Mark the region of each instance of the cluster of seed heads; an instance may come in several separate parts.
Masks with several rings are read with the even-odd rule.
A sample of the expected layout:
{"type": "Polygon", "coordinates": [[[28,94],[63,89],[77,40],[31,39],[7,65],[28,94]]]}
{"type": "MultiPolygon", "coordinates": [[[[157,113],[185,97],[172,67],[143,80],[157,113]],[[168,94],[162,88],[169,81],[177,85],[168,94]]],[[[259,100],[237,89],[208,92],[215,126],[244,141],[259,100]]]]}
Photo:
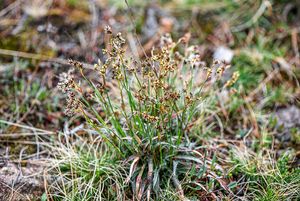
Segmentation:
{"type": "Polygon", "coordinates": [[[238,79],[240,75],[239,72],[234,72],[231,79],[226,82],[224,86],[226,87],[230,87],[234,84],[235,84],[238,79]]]}
{"type": "Polygon", "coordinates": [[[149,122],[152,122],[153,123],[158,121],[159,119],[159,117],[157,116],[150,115],[145,112],[143,112],[142,115],[143,119],[149,122]]]}
{"type": "Polygon", "coordinates": [[[72,91],[68,93],[67,101],[67,105],[64,112],[67,116],[72,116],[77,113],[80,106],[80,102],[78,98],[76,98],[76,94],[72,91]]]}
{"type": "Polygon", "coordinates": [[[70,90],[74,88],[75,85],[73,73],[74,69],[69,70],[66,74],[66,72],[60,74],[59,77],[59,81],[57,86],[59,90],[60,90],[64,93],[66,93],[70,91],[70,90]]]}
{"type": "Polygon", "coordinates": [[[77,68],[82,69],[83,68],[83,64],[80,62],[69,59],[68,62],[69,64],[76,67],[77,68]]]}
{"type": "MultiPolygon", "coordinates": [[[[74,92],[76,89],[76,84],[74,78],[74,74],[73,76],[74,69],[70,69],[67,73],[61,73],[59,77],[59,81],[57,86],[59,90],[60,90],[64,93],[67,94],[67,105],[65,109],[65,114],[69,116],[73,116],[77,112],[80,105],[80,101],[79,100],[76,96],[76,93],[74,92]]],[[[80,68],[82,68],[82,64],[78,62],[75,62],[71,60],[69,62],[70,64],[80,68]]]]}
{"type": "MultiPolygon", "coordinates": [[[[133,97],[143,107],[143,111],[139,111],[136,107],[131,115],[140,115],[142,119],[149,123],[157,124],[159,119],[166,121],[166,114],[173,114],[178,102],[183,102],[184,107],[188,107],[201,98],[188,88],[188,81],[180,87],[176,85],[179,81],[187,78],[178,74],[184,65],[190,66],[190,69],[200,69],[206,72],[206,78],[203,82],[207,80],[221,79],[225,71],[230,65],[220,61],[214,61],[212,65],[208,66],[201,59],[199,48],[197,46],[193,46],[186,48],[184,53],[180,52],[177,47],[188,42],[188,37],[184,37],[175,42],[172,39],[170,34],[163,35],[160,41],[160,48],[151,50],[151,55],[138,62],[131,58],[125,55],[125,48],[126,42],[121,33],[114,34],[110,26],[105,26],[105,32],[108,36],[109,42],[109,46],[102,50],[105,57],[103,64],[100,60],[94,66],[94,70],[99,74],[100,78],[95,85],[98,92],[109,99],[107,83],[113,80],[119,83],[119,87],[128,85],[128,77],[135,78],[135,82],[129,87],[132,92],[133,97]],[[171,77],[175,77],[175,85],[169,82],[171,77]]],[[[79,88],[75,83],[72,74],[72,70],[67,73],[61,74],[58,86],[63,92],[68,94],[66,114],[72,115],[82,104],[73,91],[78,92],[89,101],[95,99],[94,90],[87,93],[83,93],[84,90],[79,88]]],[[[120,88],[121,101],[118,108],[126,114],[128,106],[122,91],[125,89],[120,88]]],[[[237,80],[239,75],[236,71],[230,80],[225,83],[225,87],[232,86],[237,80]]],[[[69,60],[70,64],[82,70],[83,66],[80,62],[69,60]]],[[[103,108],[104,102],[103,105],[97,105],[96,108],[103,108]]],[[[163,127],[155,125],[159,128],[163,127]]],[[[185,111],[185,108],[180,109],[185,111]]]]}

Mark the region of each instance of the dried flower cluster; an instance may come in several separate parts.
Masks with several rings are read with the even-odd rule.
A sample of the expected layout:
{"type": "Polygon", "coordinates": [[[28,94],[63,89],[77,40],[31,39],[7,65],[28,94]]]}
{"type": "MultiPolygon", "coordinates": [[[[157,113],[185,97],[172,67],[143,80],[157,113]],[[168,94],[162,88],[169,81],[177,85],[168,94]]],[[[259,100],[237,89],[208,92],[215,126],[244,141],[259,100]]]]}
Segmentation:
{"type": "Polygon", "coordinates": [[[60,73],[59,79],[58,86],[57,84],[58,89],[62,91],[63,93],[67,93],[68,92],[72,89],[73,89],[75,85],[73,73],[74,69],[69,70],[66,74],[65,72],[61,74],[60,73]]]}
{"type": "Polygon", "coordinates": [[[229,80],[225,83],[225,87],[229,87],[236,83],[236,82],[238,79],[240,75],[239,72],[234,72],[231,79],[229,80]]]}
{"type": "MultiPolygon", "coordinates": [[[[58,86],[57,84],[58,89],[62,91],[63,93],[67,94],[67,104],[65,110],[65,114],[69,116],[72,116],[77,113],[80,106],[80,102],[78,98],[77,99],[76,94],[74,91],[76,90],[77,86],[74,79],[74,74],[73,76],[74,69],[72,69],[65,73],[60,74],[59,79],[58,86]]],[[[70,59],[69,63],[75,66],[82,68],[82,64],[78,63],[80,62],[75,62],[71,60],[70,59]]]]}

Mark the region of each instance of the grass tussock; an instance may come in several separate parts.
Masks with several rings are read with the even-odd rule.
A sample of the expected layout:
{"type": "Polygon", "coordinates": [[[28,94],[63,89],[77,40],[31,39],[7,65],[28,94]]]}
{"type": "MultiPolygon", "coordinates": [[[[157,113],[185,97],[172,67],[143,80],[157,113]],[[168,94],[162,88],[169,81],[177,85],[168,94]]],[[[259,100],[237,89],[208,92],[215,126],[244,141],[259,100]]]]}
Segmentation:
{"type": "MultiPolygon", "coordinates": [[[[120,184],[129,186],[125,194],[133,199],[142,200],[161,199],[161,195],[174,196],[181,200],[187,200],[186,194],[193,196],[201,189],[208,193],[215,189],[229,191],[221,181],[223,170],[213,159],[206,156],[199,139],[201,123],[206,116],[203,104],[208,104],[207,100],[215,92],[227,89],[235,83],[239,76],[238,72],[234,72],[231,78],[227,80],[221,78],[228,66],[225,62],[214,61],[212,65],[208,67],[201,59],[196,46],[188,46],[188,34],[174,43],[169,35],[162,37],[160,48],[153,50],[150,56],[141,61],[136,61],[127,56],[124,46],[125,41],[120,33],[114,35],[108,26],[106,32],[109,39],[109,46],[102,51],[106,56],[106,60],[95,65],[94,73],[98,75],[96,80],[88,79],[81,63],[74,61],[69,62],[77,68],[85,82],[79,83],[71,71],[62,74],[58,87],[68,96],[67,101],[66,114],[71,115],[80,114],[84,116],[90,127],[99,134],[104,155],[97,157],[100,163],[107,167],[118,167],[114,162],[122,166],[126,171],[126,178],[119,176],[120,184]]],[[[80,157],[76,160],[81,162],[72,162],[69,171],[74,167],[81,169],[86,169],[80,166],[86,164],[88,169],[90,161],[89,157],[83,155],[85,161],[80,157]]],[[[98,189],[92,181],[88,189],[98,189]]],[[[105,186],[100,180],[95,184],[105,186]]],[[[94,165],[91,169],[95,171],[95,161],[91,160],[94,165]]],[[[78,178],[76,182],[82,181],[82,177],[78,178]]],[[[84,192],[76,191],[82,196],[84,192]]]]}
{"type": "Polygon", "coordinates": [[[274,154],[268,149],[259,151],[256,153],[250,149],[245,146],[239,147],[232,147],[232,159],[234,167],[233,174],[240,174],[241,179],[239,183],[241,186],[240,191],[244,189],[243,193],[244,195],[239,198],[245,198],[251,200],[275,201],[276,200],[297,200],[300,196],[299,192],[300,188],[300,173],[299,169],[293,169],[289,168],[289,161],[293,161],[292,154],[287,152],[276,160],[274,154]]]}
{"type": "Polygon", "coordinates": [[[62,134],[59,141],[55,145],[50,148],[53,152],[54,157],[51,161],[51,167],[48,171],[52,173],[55,172],[55,177],[49,188],[51,199],[56,200],[124,200],[124,189],[126,186],[123,181],[125,178],[125,171],[119,162],[111,158],[110,150],[105,149],[101,144],[101,141],[97,138],[91,141],[85,140],[77,136],[77,140],[73,140],[69,135],[62,134]]]}

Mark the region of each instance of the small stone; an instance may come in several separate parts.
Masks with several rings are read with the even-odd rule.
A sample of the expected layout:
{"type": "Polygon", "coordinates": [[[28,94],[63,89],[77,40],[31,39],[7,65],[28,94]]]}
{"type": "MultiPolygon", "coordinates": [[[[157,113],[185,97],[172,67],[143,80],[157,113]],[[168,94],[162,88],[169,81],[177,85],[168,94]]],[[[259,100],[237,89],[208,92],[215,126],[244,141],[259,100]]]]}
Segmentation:
{"type": "Polygon", "coordinates": [[[294,106],[289,106],[291,107],[284,108],[277,111],[276,114],[279,126],[284,126],[284,128],[289,128],[296,127],[300,126],[300,110],[298,107],[294,106]]]}
{"type": "Polygon", "coordinates": [[[277,123],[278,133],[275,135],[278,140],[282,143],[286,143],[291,141],[292,139],[292,135],[291,130],[294,128],[300,128],[300,110],[298,107],[294,106],[292,106],[285,108],[281,109],[276,112],[277,123]]]}
{"type": "Polygon", "coordinates": [[[230,63],[234,55],[234,52],[230,49],[227,47],[223,46],[219,46],[214,52],[213,56],[214,60],[223,61],[227,62],[225,63],[230,63]]]}

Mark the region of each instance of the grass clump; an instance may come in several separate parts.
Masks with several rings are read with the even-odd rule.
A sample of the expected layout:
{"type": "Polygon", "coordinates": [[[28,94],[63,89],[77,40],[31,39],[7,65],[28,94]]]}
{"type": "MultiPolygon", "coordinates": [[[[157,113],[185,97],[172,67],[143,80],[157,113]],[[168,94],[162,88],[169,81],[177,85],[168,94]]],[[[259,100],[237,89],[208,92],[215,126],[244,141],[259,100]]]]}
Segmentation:
{"type": "Polygon", "coordinates": [[[164,199],[164,195],[182,200],[187,200],[186,194],[195,195],[200,189],[208,194],[218,188],[225,188],[220,179],[223,174],[223,170],[215,161],[207,157],[199,139],[201,131],[199,122],[204,120],[206,99],[215,91],[224,90],[232,85],[238,78],[239,74],[235,72],[230,80],[222,80],[223,73],[229,66],[223,62],[215,61],[209,68],[202,62],[196,47],[188,47],[189,36],[185,36],[174,43],[169,35],[162,37],[160,48],[154,50],[143,61],[136,61],[125,54],[125,41],[120,33],[114,35],[108,26],[106,32],[109,39],[109,46],[102,51],[106,57],[104,63],[98,61],[92,74],[97,75],[95,79],[88,77],[80,62],[70,61],[79,71],[85,82],[79,85],[71,71],[62,75],[60,79],[59,88],[68,95],[66,114],[71,115],[79,113],[84,116],[89,125],[101,136],[101,146],[106,150],[107,162],[116,161],[125,169],[127,174],[122,184],[127,185],[126,196],[140,200],[164,199]],[[206,188],[206,182],[211,184],[206,188]]]}
{"type": "Polygon", "coordinates": [[[100,141],[96,138],[92,141],[82,139],[78,135],[74,141],[69,135],[63,135],[60,139],[56,146],[51,147],[55,158],[51,160],[53,165],[50,170],[50,172],[56,172],[56,177],[49,189],[51,193],[50,196],[52,200],[73,200],[71,201],[79,200],[124,200],[124,185],[122,180],[125,179],[125,171],[117,161],[110,157],[110,152],[101,145],[100,141]]]}
{"type": "Polygon", "coordinates": [[[281,156],[276,160],[271,151],[267,149],[259,151],[255,153],[248,148],[242,146],[239,148],[237,147],[233,148],[233,159],[235,166],[233,173],[236,174],[240,174],[243,176],[240,176],[241,180],[239,183],[239,189],[242,193],[241,197],[252,200],[275,200],[296,200],[299,198],[300,182],[300,173],[299,168],[291,168],[291,165],[289,163],[292,159],[290,154],[287,152],[281,156]]]}

